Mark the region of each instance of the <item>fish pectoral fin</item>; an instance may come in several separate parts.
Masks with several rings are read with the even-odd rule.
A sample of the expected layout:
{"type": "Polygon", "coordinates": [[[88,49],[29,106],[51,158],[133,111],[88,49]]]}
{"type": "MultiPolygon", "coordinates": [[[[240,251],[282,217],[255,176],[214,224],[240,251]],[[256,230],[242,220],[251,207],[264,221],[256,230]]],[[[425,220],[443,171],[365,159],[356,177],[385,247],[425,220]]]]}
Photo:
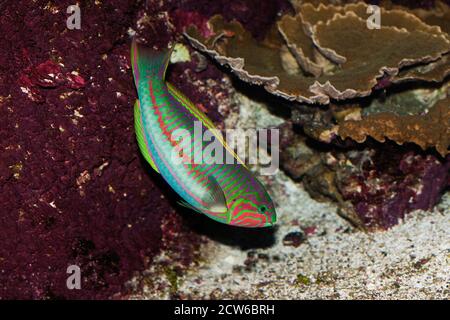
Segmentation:
{"type": "Polygon", "coordinates": [[[213,212],[220,213],[224,213],[228,211],[226,199],[224,193],[222,189],[213,176],[209,176],[208,181],[208,191],[203,198],[203,200],[206,204],[206,209],[213,212]]]}
{"type": "MultiPolygon", "coordinates": [[[[217,213],[226,213],[228,210],[225,196],[222,189],[213,176],[208,176],[208,191],[203,195],[202,199],[204,203],[203,208],[207,211],[217,213]]],[[[206,213],[208,212],[203,212],[201,208],[198,208],[192,205],[185,201],[177,201],[182,206],[200,213],[206,213]]]]}
{"type": "Polygon", "coordinates": [[[142,116],[140,110],[140,105],[139,100],[136,100],[134,107],[134,123],[137,141],[139,146],[139,148],[142,154],[145,159],[158,174],[160,172],[159,171],[156,166],[148,149],[144,130],[142,123],[142,116]]]}

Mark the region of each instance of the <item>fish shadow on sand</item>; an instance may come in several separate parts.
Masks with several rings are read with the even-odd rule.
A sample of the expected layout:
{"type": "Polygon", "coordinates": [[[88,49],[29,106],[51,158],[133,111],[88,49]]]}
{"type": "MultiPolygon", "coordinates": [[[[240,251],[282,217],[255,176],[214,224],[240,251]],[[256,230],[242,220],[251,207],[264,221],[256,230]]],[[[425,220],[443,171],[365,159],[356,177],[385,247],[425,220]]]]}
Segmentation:
{"type": "Polygon", "coordinates": [[[275,244],[275,237],[276,227],[254,228],[249,228],[237,227],[217,222],[202,214],[183,208],[178,210],[186,222],[193,231],[201,235],[203,235],[214,241],[231,246],[235,246],[239,247],[243,250],[262,248],[268,248],[275,244]]]}

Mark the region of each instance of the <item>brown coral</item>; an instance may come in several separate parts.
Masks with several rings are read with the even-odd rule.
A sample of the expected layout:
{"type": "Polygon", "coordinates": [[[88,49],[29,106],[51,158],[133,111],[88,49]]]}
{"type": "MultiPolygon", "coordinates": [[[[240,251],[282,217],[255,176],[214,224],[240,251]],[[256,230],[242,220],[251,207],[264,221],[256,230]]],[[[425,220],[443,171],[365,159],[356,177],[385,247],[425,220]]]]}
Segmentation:
{"type": "MultiPolygon", "coordinates": [[[[326,13],[333,18],[327,20],[316,17],[317,23],[313,25],[313,15],[308,17],[309,21],[301,25],[305,15],[300,13],[296,18],[283,16],[278,25],[280,33],[272,32],[262,41],[256,41],[237,21],[225,22],[221,16],[215,16],[208,22],[214,36],[204,38],[194,26],[188,30],[186,36],[194,47],[208,54],[222,64],[227,65],[243,80],[251,83],[263,85],[267,91],[291,100],[296,100],[301,102],[327,104],[331,98],[339,100],[368,96],[382,76],[394,77],[401,69],[415,64],[432,62],[441,59],[443,55],[450,51],[450,42],[447,35],[439,28],[426,25],[415,16],[395,10],[386,12],[388,26],[373,30],[368,29],[366,22],[355,13],[366,7],[354,5],[343,7],[326,13]],[[291,50],[305,73],[292,74],[291,70],[286,70],[281,62],[281,52],[285,42],[291,50]],[[302,30],[309,34],[316,48],[325,56],[341,64],[324,73],[314,54],[314,47],[309,43],[300,42],[309,40],[302,30]],[[343,15],[339,13],[343,8],[354,8],[343,15]],[[308,73],[316,76],[308,76],[308,73]]],[[[412,77],[413,73],[406,76],[412,77]]]]}
{"type": "Polygon", "coordinates": [[[401,115],[390,112],[382,112],[364,117],[360,120],[353,120],[345,121],[339,126],[338,133],[341,137],[345,138],[350,137],[359,142],[363,142],[367,136],[371,136],[378,141],[383,142],[388,138],[395,141],[400,144],[407,142],[414,142],[422,148],[426,149],[434,146],[439,153],[444,156],[448,153],[448,147],[450,144],[450,98],[449,97],[439,101],[424,114],[410,115],[401,115]]]}
{"type": "Polygon", "coordinates": [[[278,23],[278,29],[284,40],[299,64],[304,71],[317,77],[321,75],[323,71],[323,67],[318,63],[316,57],[317,53],[312,41],[304,31],[302,27],[304,24],[300,15],[293,17],[289,15],[285,15],[278,23]]]}
{"type": "Polygon", "coordinates": [[[450,54],[446,54],[436,61],[429,63],[425,63],[413,66],[400,71],[396,76],[391,79],[391,83],[399,83],[412,81],[419,80],[429,82],[442,82],[446,77],[450,75],[450,54]]]}
{"type": "Polygon", "coordinates": [[[345,57],[346,61],[338,72],[332,76],[324,83],[320,80],[310,89],[316,93],[321,92],[339,100],[357,97],[368,96],[380,77],[384,74],[393,75],[397,74],[400,68],[418,63],[431,61],[439,59],[443,53],[450,51],[450,43],[443,35],[433,35],[429,33],[417,30],[411,32],[393,27],[382,27],[378,30],[369,30],[365,21],[351,11],[343,15],[338,14],[325,23],[320,22],[315,26],[313,40],[317,47],[327,48],[337,56],[345,57]]]}

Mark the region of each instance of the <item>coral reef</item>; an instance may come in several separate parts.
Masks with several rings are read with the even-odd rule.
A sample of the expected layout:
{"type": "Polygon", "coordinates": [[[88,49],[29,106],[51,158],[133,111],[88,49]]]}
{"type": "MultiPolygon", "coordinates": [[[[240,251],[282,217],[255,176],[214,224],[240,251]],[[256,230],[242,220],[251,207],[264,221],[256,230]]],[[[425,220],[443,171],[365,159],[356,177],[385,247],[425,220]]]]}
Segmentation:
{"type": "Polygon", "coordinates": [[[291,109],[291,122],[283,126],[287,141],[282,147],[282,166],[295,178],[301,179],[311,193],[323,200],[325,196],[339,202],[343,215],[363,228],[386,228],[395,224],[408,212],[415,209],[431,209],[448,185],[448,149],[450,142],[450,93],[448,85],[450,40],[445,19],[450,7],[440,1],[432,10],[408,9],[397,4],[387,3],[381,9],[382,24],[376,28],[368,26],[368,5],[362,2],[343,5],[302,2],[295,1],[295,14],[283,14],[263,38],[257,39],[237,21],[229,21],[220,16],[214,16],[208,21],[209,32],[202,32],[193,25],[185,34],[192,46],[216,60],[219,64],[228,66],[241,80],[264,87],[268,92],[286,99],[291,109]],[[304,138],[292,132],[298,125],[307,136],[327,145],[327,153],[306,147],[304,138]],[[381,156],[393,142],[403,146],[390,150],[390,161],[381,161],[381,156]],[[411,161],[415,164],[406,170],[405,163],[411,161]],[[432,189],[428,187],[436,179],[432,189]]]}

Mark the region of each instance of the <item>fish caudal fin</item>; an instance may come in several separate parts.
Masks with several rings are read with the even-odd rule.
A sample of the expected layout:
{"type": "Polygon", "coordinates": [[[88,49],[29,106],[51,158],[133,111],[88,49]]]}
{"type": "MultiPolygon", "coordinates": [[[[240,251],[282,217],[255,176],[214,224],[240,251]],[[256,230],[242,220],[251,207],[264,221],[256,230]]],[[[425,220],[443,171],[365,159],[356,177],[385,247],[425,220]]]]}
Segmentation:
{"type": "Polygon", "coordinates": [[[138,84],[140,79],[144,79],[148,76],[164,80],[165,73],[173,50],[173,47],[170,49],[156,51],[142,45],[138,44],[135,38],[133,38],[131,49],[131,61],[134,78],[136,84],[138,84]]]}

